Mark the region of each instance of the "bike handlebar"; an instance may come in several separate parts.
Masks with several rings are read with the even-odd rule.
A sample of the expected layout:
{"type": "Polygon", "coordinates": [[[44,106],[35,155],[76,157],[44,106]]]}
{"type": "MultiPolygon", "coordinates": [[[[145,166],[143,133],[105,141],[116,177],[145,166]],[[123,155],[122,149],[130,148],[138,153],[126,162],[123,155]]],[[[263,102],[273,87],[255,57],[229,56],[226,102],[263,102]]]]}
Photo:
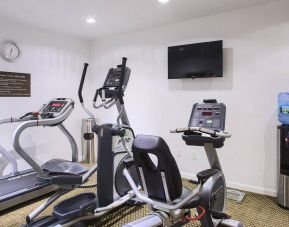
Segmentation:
{"type": "Polygon", "coordinates": [[[231,133],[223,131],[216,131],[211,129],[199,127],[187,127],[183,128],[178,128],[170,131],[171,133],[175,133],[192,132],[199,132],[214,136],[225,138],[229,138],[233,135],[231,133]]]}

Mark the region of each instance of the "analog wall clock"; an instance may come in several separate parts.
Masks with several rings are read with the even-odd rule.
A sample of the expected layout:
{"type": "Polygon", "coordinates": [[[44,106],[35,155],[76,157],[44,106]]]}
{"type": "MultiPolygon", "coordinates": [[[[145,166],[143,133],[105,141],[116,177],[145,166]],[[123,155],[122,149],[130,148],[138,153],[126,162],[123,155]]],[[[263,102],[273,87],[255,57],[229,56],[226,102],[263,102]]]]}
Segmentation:
{"type": "Polygon", "coordinates": [[[21,51],[17,43],[13,41],[9,40],[5,40],[7,41],[3,41],[0,45],[0,54],[3,59],[11,63],[16,61],[19,60],[20,54],[21,56],[21,51]]]}

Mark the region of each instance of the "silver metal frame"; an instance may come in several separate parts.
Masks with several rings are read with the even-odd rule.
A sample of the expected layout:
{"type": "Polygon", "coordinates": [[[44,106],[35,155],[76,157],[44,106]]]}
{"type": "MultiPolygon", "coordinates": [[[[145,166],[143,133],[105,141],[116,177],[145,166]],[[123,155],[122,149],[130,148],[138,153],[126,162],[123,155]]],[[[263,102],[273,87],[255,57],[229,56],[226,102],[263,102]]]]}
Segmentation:
{"type": "Polygon", "coordinates": [[[193,192],[182,200],[174,204],[171,204],[165,203],[155,200],[149,198],[140,191],[138,187],[134,182],[131,176],[126,168],[123,171],[123,173],[131,187],[135,194],[140,200],[145,202],[151,205],[156,208],[160,207],[165,209],[172,210],[178,209],[185,205],[185,204],[196,196],[197,196],[197,192],[202,186],[199,185],[197,189],[199,189],[194,191],[193,192]]]}
{"type": "MultiPolygon", "coordinates": [[[[1,197],[0,211],[24,202],[38,197],[51,192],[58,190],[58,187],[54,185],[36,185],[33,187],[28,189],[24,189],[16,192],[10,193],[6,195],[1,197]]],[[[31,115],[21,118],[13,118],[13,117],[0,120],[0,124],[10,123],[25,122],[18,126],[18,128],[22,127],[32,121],[37,124],[43,119],[37,120],[32,120],[34,116],[31,115]]],[[[65,127],[60,125],[59,127],[69,140],[71,144],[73,151],[76,155],[72,155],[74,160],[76,160],[77,154],[77,149],[76,144],[72,137],[69,133],[65,128],[65,127]]],[[[17,179],[18,176],[23,176],[27,174],[35,174],[35,171],[23,171],[8,177],[6,177],[10,180],[17,179]]],[[[14,167],[14,172],[18,171],[17,167],[17,163],[15,158],[12,155],[10,160],[10,161],[14,167]]],[[[38,112],[40,114],[45,106],[44,104],[38,112]]],[[[72,106],[74,104],[73,100],[69,99],[72,106]]],[[[3,149],[2,150],[2,154],[5,153],[3,149]]],[[[9,152],[8,155],[11,155],[9,152]]],[[[13,138],[14,140],[14,135],[13,138]]]]}
{"type": "Polygon", "coordinates": [[[15,196],[15,193],[10,193],[12,194],[7,195],[7,200],[6,200],[0,204],[0,211],[4,210],[17,205],[19,204],[44,195],[57,190],[58,188],[59,187],[52,185],[50,185],[46,187],[37,188],[37,190],[34,189],[36,188],[32,188],[31,192],[23,194],[19,196],[18,197],[18,193],[15,198],[14,194],[15,196]]]}
{"type": "Polygon", "coordinates": [[[60,197],[65,194],[71,191],[73,189],[61,189],[58,191],[49,198],[43,203],[34,210],[27,216],[26,220],[28,219],[29,223],[31,221],[35,218],[42,212],[50,205],[54,202],[60,197]]]}
{"type": "Polygon", "coordinates": [[[68,139],[71,146],[72,156],[72,160],[73,162],[77,162],[79,161],[78,158],[78,150],[76,142],[74,138],[70,133],[65,127],[62,123],[58,125],[58,127],[63,133],[67,138],[68,139]]]}
{"type": "MultiPolygon", "coordinates": [[[[216,181],[221,177],[224,179],[224,183],[225,185],[225,180],[224,176],[218,156],[217,152],[213,145],[214,144],[207,143],[203,145],[211,168],[214,169],[218,169],[219,171],[208,179],[203,185],[199,184],[196,189],[186,196],[179,199],[173,202],[169,199],[168,190],[166,182],[165,173],[161,172],[162,181],[166,197],[167,203],[161,202],[150,198],[145,194],[141,192],[133,180],[129,172],[126,168],[123,170],[123,174],[126,178],[137,198],[146,203],[150,205],[157,210],[161,210],[162,211],[167,210],[171,214],[177,216],[178,212],[174,212],[179,210],[190,201],[198,195],[202,195],[206,196],[206,194],[210,193],[213,186],[216,181]]],[[[208,129],[196,127],[186,128],[177,129],[170,132],[196,131],[221,137],[226,138],[231,137],[231,134],[227,132],[218,132],[208,129]]],[[[239,222],[231,219],[226,220],[212,219],[213,226],[218,226],[221,222],[225,224],[229,227],[240,227],[244,226],[239,222]]],[[[224,206],[222,212],[225,212],[226,208],[226,184],[222,189],[224,193],[224,206]]],[[[141,176],[141,181],[145,184],[144,176],[140,170],[141,176]]],[[[206,226],[209,225],[206,221],[201,223],[206,226]]],[[[144,223],[143,227],[144,226],[148,223],[144,223]]],[[[170,217],[166,220],[169,221],[170,217]]]]}
{"type": "MultiPolygon", "coordinates": [[[[51,126],[56,125],[61,123],[66,119],[67,119],[73,110],[73,106],[69,106],[62,115],[59,116],[55,118],[41,119],[37,120],[33,120],[25,122],[18,126],[13,135],[13,146],[16,152],[26,161],[27,161],[30,166],[35,170],[38,175],[43,177],[44,173],[40,165],[35,162],[33,158],[30,157],[25,151],[20,144],[20,137],[24,130],[31,127],[46,126],[51,126]]],[[[65,134],[69,139],[71,137],[70,133],[69,135],[65,134]]],[[[61,128],[65,133],[65,128],[61,128]]],[[[73,158],[76,155],[72,155],[73,158]]]]}
{"type": "MultiPolygon", "coordinates": [[[[31,222],[42,212],[50,205],[62,196],[73,190],[75,188],[70,188],[72,189],[61,189],[56,192],[50,197],[35,209],[29,214],[27,216],[30,222],[31,222]]],[[[82,184],[86,183],[89,177],[97,171],[97,165],[94,165],[89,171],[82,176],[82,184]]]]}
{"type": "Polygon", "coordinates": [[[11,164],[12,168],[11,175],[16,175],[18,172],[18,165],[16,160],[11,153],[7,151],[4,147],[0,145],[0,152],[5,159],[11,164]]]}
{"type": "Polygon", "coordinates": [[[81,105],[84,110],[89,116],[92,120],[92,127],[96,125],[96,120],[93,114],[88,110],[84,104],[85,103],[81,103],[81,105]]]}
{"type": "MultiPolygon", "coordinates": [[[[124,196],[117,199],[111,204],[105,207],[99,207],[95,209],[93,214],[86,215],[72,220],[68,220],[68,222],[64,224],[59,224],[56,226],[70,226],[75,223],[82,220],[89,220],[97,218],[103,215],[109,211],[122,205],[136,196],[132,190],[124,196]]],[[[115,103],[119,112],[117,119],[117,125],[121,128],[124,124],[129,127],[129,121],[125,109],[124,105],[121,105],[118,99],[110,99],[97,106],[95,102],[93,104],[94,108],[98,109],[102,107],[106,109],[112,107],[115,103]]],[[[21,155],[25,155],[25,153],[21,147],[19,143],[19,138],[21,133],[27,128],[35,126],[48,125],[54,125],[55,123],[62,122],[65,117],[57,117],[59,118],[49,119],[48,122],[45,118],[43,122],[38,121],[31,124],[22,124],[16,131],[13,141],[16,148],[20,151],[21,155]]],[[[44,202],[38,207],[30,213],[27,217],[30,222],[34,219],[50,205],[58,199],[63,195],[73,190],[73,188],[69,189],[61,189],[44,202]]],[[[73,138],[61,123],[59,127],[61,130],[67,137],[71,143],[72,149],[74,150],[76,146],[75,142],[73,138]]],[[[97,170],[97,163],[89,171],[82,176],[82,184],[86,183],[90,176],[94,174],[97,170]]],[[[82,106],[84,109],[93,120],[94,124],[96,125],[95,119],[92,113],[82,103],[82,106]]],[[[121,139],[124,148],[132,158],[132,153],[126,145],[124,138],[121,139]]],[[[33,160],[30,160],[29,163],[35,170],[37,166],[40,168],[33,160]]],[[[73,108],[70,108],[62,115],[69,116],[73,108]]],[[[37,172],[42,177],[43,171],[38,169],[37,172]]]]}
{"type": "MultiPolygon", "coordinates": [[[[137,198],[144,202],[145,202],[150,205],[154,208],[161,211],[166,210],[171,214],[179,213],[174,211],[182,209],[182,207],[194,198],[200,194],[208,192],[212,187],[214,183],[219,177],[223,177],[223,173],[221,171],[209,178],[204,184],[205,185],[200,185],[188,195],[180,200],[174,203],[165,203],[155,200],[149,198],[141,192],[134,182],[127,169],[123,169],[123,173],[134,192],[137,198]]],[[[214,227],[218,227],[220,223],[227,224],[226,226],[231,227],[243,227],[243,225],[238,221],[230,219],[226,220],[216,219],[212,218],[212,220],[214,227]]],[[[163,220],[163,223],[170,221],[168,216],[167,220],[163,220]]],[[[147,225],[143,225],[144,227],[148,227],[147,225]]],[[[224,213],[226,211],[224,210],[223,210],[224,213]]],[[[164,225],[162,226],[166,226],[168,225],[164,225]]],[[[225,205],[224,208],[225,209],[225,205]]]]}
{"type": "MultiPolygon", "coordinates": [[[[0,152],[3,156],[12,166],[11,176],[12,175],[16,175],[18,172],[18,165],[16,160],[14,156],[2,146],[0,144],[0,152]]],[[[13,123],[22,122],[30,120],[31,117],[26,117],[21,119],[19,118],[12,117],[10,118],[0,119],[0,125],[9,123],[13,123]]]]}
{"type": "Polygon", "coordinates": [[[119,115],[117,119],[117,122],[119,126],[120,124],[120,119],[122,123],[124,125],[130,126],[130,123],[128,118],[127,113],[125,109],[125,106],[119,103],[121,102],[118,100],[117,99],[116,106],[119,113],[119,115]]]}
{"type": "Polygon", "coordinates": [[[58,224],[57,227],[67,227],[71,226],[76,223],[82,221],[88,220],[92,220],[100,217],[112,210],[118,207],[119,207],[127,202],[132,199],[135,195],[133,191],[129,191],[128,194],[127,194],[109,205],[105,207],[95,209],[94,212],[95,213],[84,215],[86,216],[79,217],[69,221],[63,224],[58,224]]]}
{"type": "MultiPolygon", "coordinates": [[[[18,172],[18,167],[17,162],[14,156],[9,152],[2,146],[0,144],[0,153],[10,162],[12,166],[12,170],[11,174],[14,175],[16,175],[18,172]]],[[[9,118],[0,119],[0,125],[10,123],[26,122],[31,120],[33,116],[26,116],[22,118],[18,117],[20,118],[11,117],[9,118]]],[[[45,105],[44,105],[39,109],[38,113],[40,113],[43,109],[45,105]]],[[[69,132],[64,128],[68,133],[69,135],[69,132]]],[[[64,134],[68,137],[70,136],[68,135],[64,134]]],[[[73,142],[72,140],[71,143],[73,142]]],[[[70,138],[69,139],[70,141],[70,138]]]]}
{"type": "Polygon", "coordinates": [[[166,177],[164,172],[161,172],[161,177],[164,190],[165,194],[166,200],[169,204],[173,204],[172,200],[171,200],[169,195],[168,188],[166,180],[166,177]]]}
{"type": "MultiPolygon", "coordinates": [[[[72,220],[65,220],[63,224],[57,224],[58,227],[63,226],[70,226],[80,221],[89,220],[97,218],[105,214],[109,211],[122,205],[133,198],[135,195],[134,191],[130,190],[126,195],[121,197],[117,199],[112,203],[105,207],[100,207],[96,208],[92,214],[88,214],[81,217],[76,218],[72,220]]],[[[117,126],[121,127],[126,126],[130,126],[128,118],[125,109],[124,105],[121,105],[118,98],[112,98],[106,101],[102,98],[102,102],[99,106],[93,101],[93,107],[97,109],[103,107],[107,110],[115,104],[116,104],[119,114],[117,118],[117,126]]],[[[63,195],[74,189],[72,188],[70,189],[62,189],[57,192],[27,216],[30,222],[35,218],[44,210],[51,204],[63,195]]],[[[25,153],[21,147],[19,143],[19,139],[20,135],[26,128],[35,126],[35,123],[39,126],[39,121],[32,124],[24,124],[18,128],[14,136],[14,147],[17,147],[19,150],[21,155],[25,156],[25,153]]],[[[87,183],[88,178],[97,171],[97,163],[95,166],[82,176],[82,184],[87,183]]],[[[44,172],[38,168],[39,167],[29,156],[29,163],[33,168],[37,169],[37,173],[41,176],[44,172]]],[[[43,121],[40,125],[46,124],[50,124],[52,125],[63,120],[60,116],[59,118],[54,118],[55,121],[43,121]]],[[[94,125],[97,125],[93,114],[85,107],[84,103],[81,104],[87,114],[93,119],[94,125]]],[[[124,147],[128,154],[132,157],[132,153],[130,149],[126,145],[126,141],[122,138],[121,140],[124,147]]],[[[60,126],[60,127],[65,134],[66,131],[64,127],[60,126]]],[[[67,111],[68,116],[70,113],[70,108],[67,111]]],[[[126,89],[124,85],[122,89],[126,89]]],[[[102,97],[106,97],[103,93],[102,97]]]]}
{"type": "Polygon", "coordinates": [[[113,98],[110,99],[106,101],[103,101],[101,104],[97,105],[96,102],[93,102],[93,107],[96,109],[100,109],[98,108],[105,107],[103,108],[108,109],[110,108],[116,103],[117,99],[113,98]]]}

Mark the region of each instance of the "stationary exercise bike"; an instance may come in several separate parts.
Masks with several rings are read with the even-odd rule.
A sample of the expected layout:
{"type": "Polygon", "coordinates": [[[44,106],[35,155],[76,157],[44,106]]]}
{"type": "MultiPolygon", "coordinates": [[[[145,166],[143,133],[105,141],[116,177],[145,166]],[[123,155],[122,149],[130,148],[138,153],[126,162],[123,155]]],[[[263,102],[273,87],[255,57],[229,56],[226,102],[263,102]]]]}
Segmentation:
{"type": "MultiPolygon", "coordinates": [[[[133,130],[130,128],[128,118],[124,106],[123,96],[128,83],[131,71],[126,65],[126,58],[123,58],[122,64],[110,69],[102,87],[97,89],[93,101],[95,109],[103,108],[108,109],[116,105],[119,111],[117,119],[117,124],[105,124],[97,125],[93,115],[85,106],[83,101],[82,92],[87,70],[88,64],[85,64],[79,88],[79,99],[82,106],[92,119],[94,125],[93,130],[94,134],[86,134],[84,139],[90,139],[96,134],[98,138],[98,147],[97,164],[92,167],[89,171],[82,176],[72,175],[53,176],[62,180],[54,181],[61,189],[30,214],[27,217],[28,226],[73,226],[77,225],[86,226],[88,222],[92,221],[101,216],[128,203],[132,206],[136,204],[133,199],[135,196],[125,178],[122,174],[126,161],[131,159],[131,153],[129,143],[132,143],[134,136],[133,130]],[[55,206],[52,215],[35,221],[36,216],[54,202],[61,196],[77,188],[89,188],[96,187],[97,193],[83,193],[63,201],[55,206]],[[84,185],[89,179],[97,170],[97,185],[84,185]],[[97,97],[101,97],[101,104],[97,104],[97,97]]],[[[133,177],[135,184],[138,184],[138,179],[135,167],[131,166],[128,170],[133,177]]]]}
{"type": "Polygon", "coordinates": [[[139,190],[133,181],[129,172],[125,168],[123,173],[138,198],[150,205],[152,211],[148,216],[125,225],[125,227],[172,226],[179,226],[191,221],[200,220],[202,227],[242,227],[243,225],[238,221],[233,220],[225,213],[226,203],[226,184],[223,172],[217,155],[216,148],[221,148],[224,144],[225,139],[232,135],[224,131],[225,125],[225,117],[226,109],[225,105],[214,100],[204,100],[204,103],[197,103],[193,107],[188,127],[176,129],[170,132],[175,133],[183,133],[182,137],[186,144],[190,146],[204,146],[211,168],[203,171],[197,174],[198,180],[196,189],[192,191],[182,186],[182,181],[179,170],[167,144],[161,137],[146,135],[139,135],[135,138],[132,149],[134,160],[126,164],[128,167],[133,164],[137,167],[137,171],[141,181],[144,193],[139,190]],[[197,216],[193,216],[189,213],[191,208],[197,208],[197,216]],[[157,160],[157,162],[151,159],[152,154],[157,160]]]}

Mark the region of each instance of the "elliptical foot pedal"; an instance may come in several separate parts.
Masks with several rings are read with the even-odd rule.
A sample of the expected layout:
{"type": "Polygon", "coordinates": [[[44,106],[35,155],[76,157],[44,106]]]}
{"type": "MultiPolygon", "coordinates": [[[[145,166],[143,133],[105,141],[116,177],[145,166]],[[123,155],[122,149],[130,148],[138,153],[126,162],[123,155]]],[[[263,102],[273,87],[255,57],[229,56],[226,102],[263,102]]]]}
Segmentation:
{"type": "Polygon", "coordinates": [[[189,183],[190,183],[194,185],[198,185],[200,183],[198,181],[191,179],[190,178],[189,183]]]}
{"type": "Polygon", "coordinates": [[[54,207],[53,216],[59,220],[64,220],[77,217],[89,212],[93,211],[97,206],[96,194],[92,193],[84,193],[82,194],[81,194],[66,200],[60,203],[54,207]]]}
{"type": "Polygon", "coordinates": [[[139,206],[140,207],[146,205],[146,203],[136,198],[132,199],[126,202],[125,205],[128,206],[139,206]]]}

